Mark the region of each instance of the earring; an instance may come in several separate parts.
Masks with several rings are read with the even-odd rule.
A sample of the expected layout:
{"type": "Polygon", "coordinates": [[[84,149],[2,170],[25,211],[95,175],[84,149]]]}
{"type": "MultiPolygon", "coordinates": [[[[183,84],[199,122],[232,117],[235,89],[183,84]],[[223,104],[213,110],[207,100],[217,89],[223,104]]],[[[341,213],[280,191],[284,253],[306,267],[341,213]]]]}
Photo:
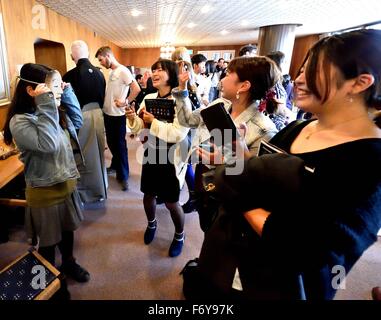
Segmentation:
{"type": "Polygon", "coordinates": [[[351,95],[349,98],[349,103],[353,103],[353,97],[351,95]]]}
{"type": "Polygon", "coordinates": [[[240,93],[238,90],[236,94],[236,99],[239,100],[240,98],[240,93]]]}

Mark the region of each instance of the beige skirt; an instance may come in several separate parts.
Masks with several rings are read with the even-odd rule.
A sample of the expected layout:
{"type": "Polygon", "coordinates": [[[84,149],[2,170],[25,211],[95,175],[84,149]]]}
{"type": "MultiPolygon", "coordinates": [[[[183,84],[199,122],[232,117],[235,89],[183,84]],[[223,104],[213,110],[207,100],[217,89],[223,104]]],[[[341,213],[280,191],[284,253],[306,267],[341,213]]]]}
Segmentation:
{"type": "Polygon", "coordinates": [[[78,191],[75,189],[72,194],[67,197],[63,202],[50,207],[36,208],[27,207],[25,213],[25,230],[29,239],[38,239],[40,248],[41,247],[51,246],[57,244],[62,240],[62,231],[73,231],[77,229],[83,219],[82,206],[78,191]]]}

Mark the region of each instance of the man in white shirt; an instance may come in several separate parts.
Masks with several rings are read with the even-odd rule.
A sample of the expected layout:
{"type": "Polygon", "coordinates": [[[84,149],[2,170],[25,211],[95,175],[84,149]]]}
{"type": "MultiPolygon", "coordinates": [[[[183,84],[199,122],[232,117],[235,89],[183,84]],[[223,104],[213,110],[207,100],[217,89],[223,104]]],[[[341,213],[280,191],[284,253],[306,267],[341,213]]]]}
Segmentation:
{"type": "Polygon", "coordinates": [[[201,101],[204,106],[207,106],[209,103],[209,93],[211,84],[209,80],[204,76],[205,70],[206,72],[205,65],[207,59],[204,55],[200,54],[196,54],[192,56],[191,60],[193,69],[196,76],[195,75],[195,80],[197,87],[197,95],[201,97],[201,101]]]}
{"type": "Polygon", "coordinates": [[[106,134],[107,144],[113,156],[109,171],[115,170],[117,180],[121,183],[123,192],[128,190],[128,184],[129,170],[127,144],[125,139],[126,133],[126,123],[125,110],[128,105],[128,101],[133,101],[141,90],[128,68],[120,64],[116,59],[110,47],[106,46],[98,49],[95,56],[103,67],[111,70],[108,83],[107,83],[105,99],[103,108],[106,134]],[[129,89],[131,90],[128,100],[127,98],[129,89]]]}

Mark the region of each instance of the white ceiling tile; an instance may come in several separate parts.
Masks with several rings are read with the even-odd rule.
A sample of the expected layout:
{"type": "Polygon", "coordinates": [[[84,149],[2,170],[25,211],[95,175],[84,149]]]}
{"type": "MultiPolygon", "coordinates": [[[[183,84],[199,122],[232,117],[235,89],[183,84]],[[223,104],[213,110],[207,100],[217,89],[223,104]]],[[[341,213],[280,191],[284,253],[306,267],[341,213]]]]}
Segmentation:
{"type": "Polygon", "coordinates": [[[296,35],[302,35],[329,32],[381,20],[381,0],[375,0],[268,0],[111,0],[37,0],[41,3],[60,14],[80,23],[119,46],[124,48],[155,47],[161,46],[164,42],[169,41],[175,46],[183,45],[188,46],[253,43],[257,40],[259,27],[276,24],[296,23],[302,25],[296,29],[296,35]],[[141,11],[141,15],[137,17],[130,15],[133,9],[141,11]],[[209,5],[211,10],[205,14],[200,11],[205,5],[209,5]],[[146,28],[140,33],[136,28],[140,24],[146,28]],[[189,22],[196,23],[195,27],[191,29],[187,28],[189,22]],[[248,25],[244,27],[240,23],[247,19],[248,25]],[[221,35],[221,30],[228,30],[229,34],[221,35]]]}

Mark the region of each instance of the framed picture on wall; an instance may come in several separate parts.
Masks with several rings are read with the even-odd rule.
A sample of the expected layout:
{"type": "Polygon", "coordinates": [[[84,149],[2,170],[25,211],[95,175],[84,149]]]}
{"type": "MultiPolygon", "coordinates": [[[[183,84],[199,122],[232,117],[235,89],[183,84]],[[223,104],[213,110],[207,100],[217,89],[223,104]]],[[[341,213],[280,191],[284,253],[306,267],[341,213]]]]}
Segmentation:
{"type": "Polygon", "coordinates": [[[8,66],[7,60],[7,56],[5,40],[4,28],[2,16],[0,13],[0,106],[2,105],[9,104],[10,102],[10,86],[8,66]]]}

